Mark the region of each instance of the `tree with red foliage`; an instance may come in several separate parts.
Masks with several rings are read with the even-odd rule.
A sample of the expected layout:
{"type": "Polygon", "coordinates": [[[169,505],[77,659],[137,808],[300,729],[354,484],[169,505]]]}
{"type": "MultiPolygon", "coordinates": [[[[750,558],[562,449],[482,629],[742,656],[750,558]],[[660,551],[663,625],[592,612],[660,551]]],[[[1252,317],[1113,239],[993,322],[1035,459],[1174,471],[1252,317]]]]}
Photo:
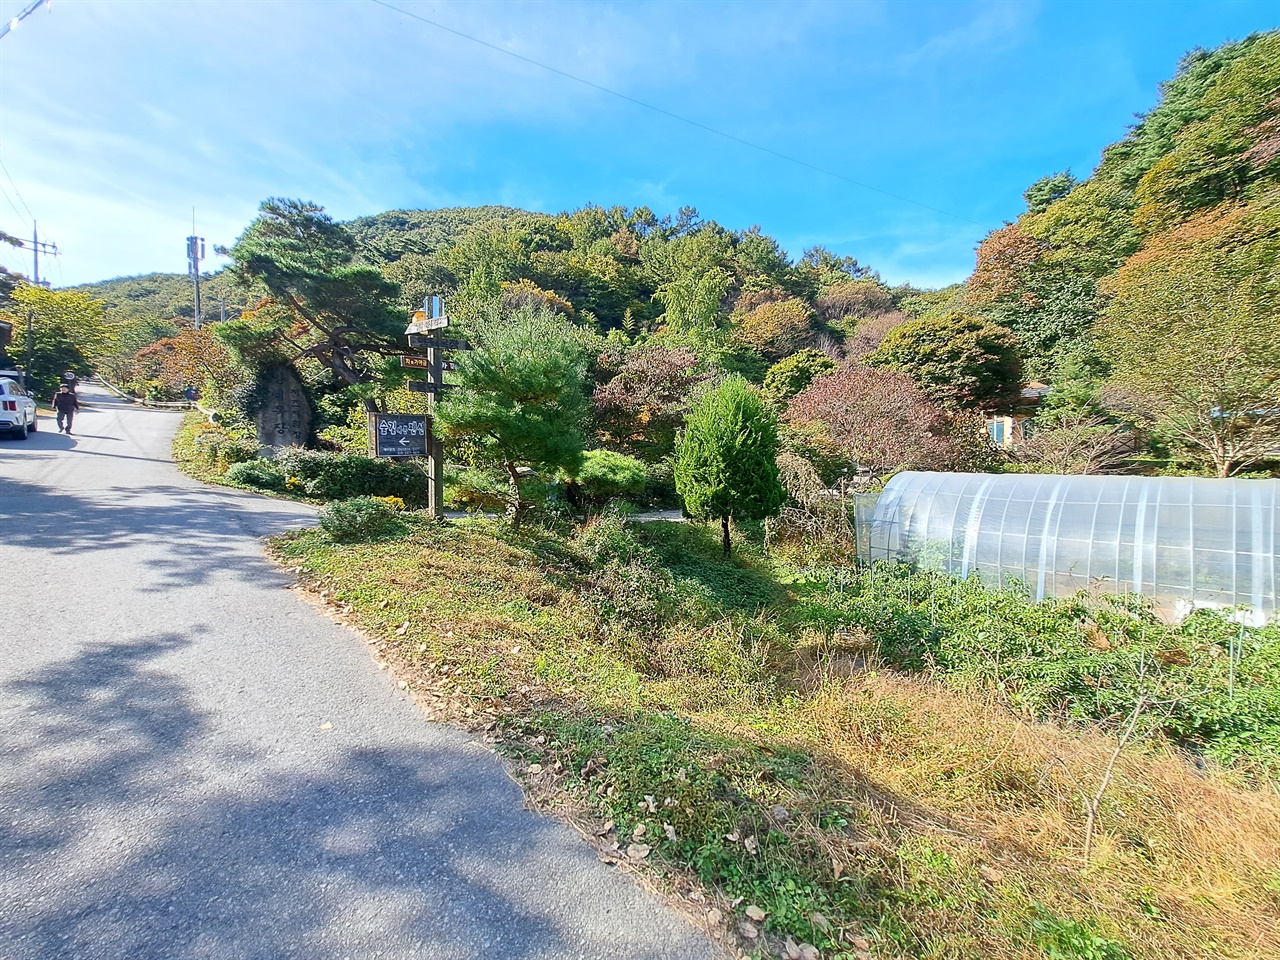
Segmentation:
{"type": "Polygon", "coordinates": [[[630,352],[614,377],[595,389],[592,401],[594,422],[598,438],[604,445],[649,460],[657,460],[674,449],[676,432],[683,423],[688,397],[692,390],[707,378],[696,355],[687,348],[648,344],[630,352]]]}
{"type": "Polygon", "coordinates": [[[237,383],[243,376],[225,347],[207,330],[188,327],[180,330],[175,336],[161,339],[137,352],[134,357],[132,378],[162,383],[172,394],[177,395],[187,386],[203,387],[209,384],[224,389],[237,383]]]}
{"type": "Polygon", "coordinates": [[[790,401],[786,415],[787,422],[827,455],[835,455],[880,477],[903,469],[940,470],[963,468],[971,463],[978,444],[915,384],[911,377],[892,370],[851,364],[817,381],[790,401]]]}

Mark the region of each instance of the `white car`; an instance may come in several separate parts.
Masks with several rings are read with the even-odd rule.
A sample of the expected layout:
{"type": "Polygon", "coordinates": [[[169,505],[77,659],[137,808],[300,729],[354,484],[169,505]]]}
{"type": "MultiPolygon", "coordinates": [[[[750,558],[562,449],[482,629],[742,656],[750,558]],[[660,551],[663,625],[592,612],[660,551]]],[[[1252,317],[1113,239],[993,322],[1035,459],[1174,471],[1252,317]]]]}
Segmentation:
{"type": "Polygon", "coordinates": [[[37,407],[35,401],[16,380],[0,376],[0,433],[7,433],[18,439],[25,440],[30,432],[36,432],[38,428],[37,407]]]}

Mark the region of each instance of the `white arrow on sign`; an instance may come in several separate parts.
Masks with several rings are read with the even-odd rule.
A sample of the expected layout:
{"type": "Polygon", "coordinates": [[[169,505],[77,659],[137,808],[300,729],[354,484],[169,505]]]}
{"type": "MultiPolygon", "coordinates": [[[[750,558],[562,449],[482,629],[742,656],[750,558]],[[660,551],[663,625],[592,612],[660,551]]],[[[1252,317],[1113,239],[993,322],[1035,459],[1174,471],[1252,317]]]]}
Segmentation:
{"type": "Polygon", "coordinates": [[[404,436],[399,442],[400,445],[407,445],[410,443],[410,439],[408,436],[404,436]]]}

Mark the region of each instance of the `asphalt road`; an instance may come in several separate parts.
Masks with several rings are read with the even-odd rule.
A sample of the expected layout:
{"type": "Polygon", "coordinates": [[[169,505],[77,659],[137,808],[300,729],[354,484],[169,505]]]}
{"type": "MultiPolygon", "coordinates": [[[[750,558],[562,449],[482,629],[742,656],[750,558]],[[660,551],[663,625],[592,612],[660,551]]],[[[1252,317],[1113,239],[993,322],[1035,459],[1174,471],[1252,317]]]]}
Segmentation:
{"type": "Polygon", "coordinates": [[[167,456],[178,414],[128,407],[84,386],[91,408],[80,414],[73,437],[56,433],[51,417],[25,442],[0,440],[0,956],[7,960],[194,958],[422,958],[530,960],[717,957],[713,944],[663,904],[598,859],[571,829],[523,809],[521,794],[491,754],[471,736],[428,722],[372,661],[363,642],[295,597],[285,576],[263,557],[259,537],[313,522],[313,511],[301,505],[204,487],[181,476],[167,456]]]}

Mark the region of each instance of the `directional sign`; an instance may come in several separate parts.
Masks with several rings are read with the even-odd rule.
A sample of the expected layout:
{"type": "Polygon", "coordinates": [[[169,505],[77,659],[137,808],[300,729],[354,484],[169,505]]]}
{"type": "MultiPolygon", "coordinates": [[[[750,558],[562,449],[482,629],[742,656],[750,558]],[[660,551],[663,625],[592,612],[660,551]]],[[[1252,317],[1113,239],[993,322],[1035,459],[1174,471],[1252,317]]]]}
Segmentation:
{"type": "Polygon", "coordinates": [[[427,443],[428,435],[425,416],[418,414],[392,414],[372,413],[370,426],[375,445],[376,457],[421,457],[427,455],[427,443]]]}
{"type": "Polygon", "coordinates": [[[439,363],[439,367],[441,371],[454,371],[458,369],[458,365],[455,361],[441,360],[439,363]]]}
{"type": "Polygon", "coordinates": [[[430,361],[425,357],[400,355],[399,359],[401,368],[430,369],[430,361]]]}
{"type": "Polygon", "coordinates": [[[413,315],[413,319],[404,332],[407,334],[421,334],[447,327],[449,322],[447,316],[428,316],[422,311],[418,311],[413,315]]]}
{"type": "Polygon", "coordinates": [[[408,336],[408,345],[414,349],[469,350],[473,349],[471,345],[465,341],[450,339],[437,339],[433,336],[419,335],[408,336]]]}

